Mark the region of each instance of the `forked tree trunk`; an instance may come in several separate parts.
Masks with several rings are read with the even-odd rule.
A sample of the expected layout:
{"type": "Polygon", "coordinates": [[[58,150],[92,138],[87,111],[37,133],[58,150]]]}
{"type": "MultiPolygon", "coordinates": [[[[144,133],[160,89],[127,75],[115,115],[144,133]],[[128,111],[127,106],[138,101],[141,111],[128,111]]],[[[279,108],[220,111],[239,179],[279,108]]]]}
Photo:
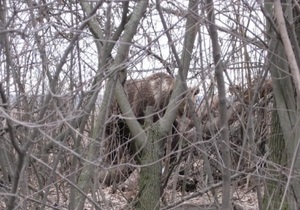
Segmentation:
{"type": "MultiPolygon", "coordinates": [[[[197,27],[198,1],[189,0],[189,11],[191,11],[187,17],[186,28],[183,50],[181,60],[179,60],[179,56],[174,45],[171,45],[172,51],[176,59],[179,70],[175,87],[171,97],[164,116],[156,123],[152,124],[151,120],[148,119],[148,124],[149,128],[146,129],[147,139],[144,145],[139,145],[138,149],[142,148],[140,155],[140,159],[139,163],[141,167],[139,186],[139,191],[136,205],[136,209],[141,210],[160,209],[160,199],[162,190],[161,187],[161,178],[162,166],[160,158],[163,154],[163,140],[170,132],[173,124],[178,112],[178,103],[182,94],[186,87],[186,80],[188,72],[190,66],[191,56],[197,32],[197,27]]],[[[174,43],[167,29],[165,30],[170,43],[174,43]]],[[[149,106],[146,112],[146,116],[150,116],[149,106]]],[[[164,24],[165,20],[161,14],[161,19],[164,24]]],[[[158,5],[158,12],[163,13],[158,5]]],[[[156,2],[159,6],[159,1],[156,2]]],[[[138,144],[140,141],[136,141],[138,144]]],[[[132,132],[131,127],[130,130],[132,132]]]]}

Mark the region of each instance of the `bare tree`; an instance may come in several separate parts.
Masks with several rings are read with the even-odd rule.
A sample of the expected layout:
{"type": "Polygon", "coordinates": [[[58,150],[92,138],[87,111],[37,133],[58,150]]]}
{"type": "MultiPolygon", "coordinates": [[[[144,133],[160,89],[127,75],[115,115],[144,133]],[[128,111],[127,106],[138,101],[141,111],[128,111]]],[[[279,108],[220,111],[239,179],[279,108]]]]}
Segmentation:
{"type": "MultiPolygon", "coordinates": [[[[125,208],[150,209],[163,209],[178,208],[182,205],[230,209],[243,202],[240,196],[246,184],[255,189],[255,200],[262,209],[261,185],[281,175],[269,172],[279,167],[282,162],[269,158],[282,152],[266,152],[264,146],[276,131],[289,150],[283,151],[290,161],[297,148],[296,140],[293,145],[286,142],[290,130],[296,131],[297,119],[297,108],[294,93],[297,87],[295,79],[289,75],[289,66],[293,66],[291,73],[296,74],[297,48],[292,49],[291,54],[285,53],[292,48],[287,40],[296,46],[296,28],[290,27],[287,20],[297,14],[287,13],[286,20],[287,28],[278,28],[280,13],[276,13],[276,22],[271,18],[271,11],[262,10],[257,1],[183,1],[147,0],[137,1],[61,1],[29,0],[25,1],[1,0],[0,5],[0,140],[0,185],[0,209],[121,209],[125,208]],[[269,45],[264,39],[266,17],[270,22],[269,45]],[[277,121],[271,117],[274,103],[278,115],[277,121]],[[280,72],[284,79],[276,80],[280,72]],[[286,69],[284,74],[278,68],[286,69]],[[276,103],[272,102],[274,92],[276,103]],[[279,43],[284,37],[286,42],[279,43]],[[126,185],[133,180],[132,186],[126,185]],[[286,124],[284,120],[293,120],[286,124]]],[[[282,189],[293,190],[297,183],[291,173],[285,181],[282,189]]],[[[290,163],[287,168],[297,168],[296,159],[290,163]]],[[[276,199],[282,198],[286,195],[282,190],[276,199]]],[[[286,12],[293,11],[288,4],[286,12]]],[[[298,4],[293,2],[295,13],[298,4]]],[[[265,194],[272,193],[269,187],[265,194]]]]}
{"type": "Polygon", "coordinates": [[[273,161],[279,165],[276,167],[282,167],[286,168],[285,175],[278,173],[274,173],[278,180],[284,181],[284,185],[281,184],[276,187],[272,186],[275,181],[270,181],[265,193],[267,198],[265,204],[265,209],[276,208],[299,209],[299,182],[294,177],[298,170],[299,166],[298,156],[299,154],[299,141],[298,122],[299,117],[298,113],[299,81],[299,52],[299,45],[297,37],[297,14],[299,14],[299,4],[295,1],[291,1],[284,6],[280,1],[269,2],[265,1],[266,14],[269,22],[267,30],[269,37],[269,43],[270,49],[269,53],[270,71],[272,78],[274,93],[276,113],[274,113],[273,122],[274,131],[279,134],[278,137],[274,137],[270,144],[273,152],[275,155],[271,156],[273,161]],[[274,13],[274,18],[272,18],[272,13],[274,13]]]}

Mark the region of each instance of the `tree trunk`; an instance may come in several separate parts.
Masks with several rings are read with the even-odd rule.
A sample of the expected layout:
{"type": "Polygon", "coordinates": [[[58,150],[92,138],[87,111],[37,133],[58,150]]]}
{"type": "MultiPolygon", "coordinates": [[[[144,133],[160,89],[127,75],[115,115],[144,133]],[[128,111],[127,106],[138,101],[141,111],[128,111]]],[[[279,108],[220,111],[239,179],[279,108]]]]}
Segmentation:
{"type": "MultiPolygon", "coordinates": [[[[284,191],[284,185],[282,185],[286,179],[286,177],[278,173],[276,167],[278,165],[268,165],[268,173],[272,176],[272,180],[267,181],[265,189],[263,204],[263,209],[267,210],[268,209],[279,209],[284,191]]],[[[279,165],[285,167],[287,159],[285,147],[285,142],[283,137],[278,114],[275,109],[272,114],[272,129],[271,133],[276,134],[271,136],[269,140],[269,148],[270,152],[269,159],[271,162],[279,165]]],[[[288,209],[288,205],[286,199],[284,202],[283,209],[288,209]]]]}
{"type": "Polygon", "coordinates": [[[139,163],[141,167],[139,185],[139,196],[136,198],[138,199],[136,205],[137,209],[141,210],[156,209],[160,209],[161,186],[161,180],[162,164],[160,159],[163,153],[163,142],[160,137],[159,130],[159,123],[154,123],[156,124],[151,125],[147,133],[148,140],[142,149],[140,154],[140,158],[139,163]]]}
{"type": "MultiPolygon", "coordinates": [[[[113,65],[112,64],[106,72],[116,72],[111,75],[106,85],[104,96],[100,109],[100,113],[93,133],[91,137],[97,141],[90,145],[88,153],[88,159],[92,161],[96,159],[98,151],[98,145],[101,145],[104,135],[104,127],[108,111],[107,111],[111,101],[113,92],[116,91],[116,98],[123,112],[126,113],[131,109],[126,97],[124,90],[119,89],[121,85],[119,79],[114,75],[118,75],[123,70],[122,66],[123,66],[130,47],[131,46],[127,44],[122,44],[119,48],[115,59],[113,65]],[[125,108],[121,104],[124,100],[125,97],[125,108]]],[[[135,8],[124,32],[122,39],[123,43],[130,43],[135,35],[141,18],[146,10],[148,2],[147,0],[143,0],[138,3],[135,8]]],[[[89,166],[83,168],[78,180],[78,185],[81,190],[85,192],[85,196],[91,189],[90,188],[91,179],[93,176],[95,171],[95,167],[89,163],[85,163],[89,166]]],[[[69,209],[74,208],[74,206],[78,209],[83,209],[86,197],[78,192],[76,196],[76,204],[70,204],[69,209]]],[[[133,132],[133,136],[137,136],[136,132],[137,133],[141,134],[141,129],[131,110],[128,117],[131,118],[129,127],[134,127],[133,131],[134,130],[138,130],[135,132],[133,132]]],[[[101,30],[97,30],[97,26],[94,26],[95,22],[91,18],[90,23],[90,29],[93,33],[96,38],[102,37],[101,30]]],[[[88,12],[90,6],[83,3],[82,1],[82,7],[84,11],[88,12]]],[[[98,52],[100,57],[102,53],[102,55],[107,55],[108,50],[103,49],[104,53],[98,52]]],[[[101,64],[106,64],[106,57],[104,56],[101,64]]],[[[99,65],[99,72],[103,73],[104,69],[99,65]]],[[[144,135],[140,135],[136,138],[140,138],[144,135]]],[[[100,4],[101,2],[97,3],[100,4]]]]}
{"type": "MultiPolygon", "coordinates": [[[[182,57],[180,61],[174,45],[170,46],[178,64],[179,70],[176,80],[176,84],[169,102],[165,115],[156,123],[152,125],[147,130],[147,139],[142,148],[140,155],[140,162],[141,168],[139,184],[139,194],[136,206],[138,210],[159,209],[160,207],[160,198],[162,190],[160,184],[161,179],[162,165],[160,159],[163,153],[162,149],[163,147],[164,138],[168,135],[177,116],[178,110],[178,103],[182,94],[187,89],[186,80],[190,65],[191,57],[197,31],[197,22],[198,6],[199,2],[191,0],[189,3],[189,10],[193,11],[187,16],[186,29],[182,57]]],[[[174,43],[169,35],[168,29],[165,33],[166,33],[170,43],[174,43]]],[[[148,116],[151,112],[149,109],[145,111],[148,116]]],[[[164,24],[164,19],[162,15],[160,15],[162,21],[164,24]]],[[[160,7],[158,6],[159,13],[162,14],[160,7]]],[[[140,141],[138,141],[139,147],[141,146],[140,141]]],[[[131,133],[134,130],[130,128],[131,133]]],[[[159,1],[156,2],[159,6],[159,1]]],[[[122,109],[123,114],[125,113],[122,109]]],[[[151,123],[151,121],[147,123],[151,123]]],[[[141,136],[139,132],[139,136],[141,136]]]]}
{"type": "MultiPolygon", "coordinates": [[[[269,49],[270,71],[272,78],[272,82],[275,102],[282,133],[274,133],[274,135],[282,135],[285,145],[284,149],[287,156],[287,165],[283,173],[287,179],[286,184],[282,185],[282,189],[279,189],[277,195],[281,195],[281,191],[283,191],[282,195],[278,200],[278,205],[274,209],[281,209],[288,204],[288,209],[300,209],[300,184],[299,179],[296,178],[296,172],[300,170],[299,147],[299,139],[300,135],[299,130],[299,117],[300,117],[298,109],[300,100],[299,69],[299,62],[296,58],[294,48],[296,52],[300,49],[297,40],[293,40],[293,35],[295,35],[294,26],[290,24],[293,20],[292,7],[291,1],[287,4],[282,5],[280,1],[278,0],[272,4],[273,1],[266,1],[266,6],[265,7],[269,14],[274,14],[276,22],[272,24],[267,25],[267,34],[273,35],[269,42],[269,49]],[[294,43],[292,47],[291,41],[294,43]]],[[[266,193],[271,192],[270,185],[267,185],[266,193]]],[[[278,172],[282,173],[282,169],[278,172]]],[[[270,19],[269,21],[274,21],[270,19]]]]}

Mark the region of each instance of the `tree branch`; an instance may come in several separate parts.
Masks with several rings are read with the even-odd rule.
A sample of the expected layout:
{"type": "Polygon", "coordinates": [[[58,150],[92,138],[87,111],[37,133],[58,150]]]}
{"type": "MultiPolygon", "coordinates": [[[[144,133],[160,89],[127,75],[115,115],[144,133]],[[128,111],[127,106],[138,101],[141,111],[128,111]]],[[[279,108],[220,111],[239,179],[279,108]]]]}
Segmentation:
{"type": "MultiPolygon", "coordinates": [[[[187,17],[185,35],[181,60],[177,57],[176,60],[179,66],[179,70],[178,74],[176,78],[176,84],[171,96],[166,112],[162,119],[160,121],[160,134],[163,136],[167,135],[171,128],[177,116],[178,110],[178,104],[180,104],[181,97],[185,91],[187,91],[186,79],[190,65],[191,57],[193,50],[195,39],[197,33],[198,13],[198,7],[199,3],[198,1],[190,0],[189,2],[188,9],[189,13],[187,17]]],[[[174,46],[174,49],[172,50],[175,57],[178,56],[174,46]]],[[[170,34],[168,37],[170,43],[173,43],[170,34]]],[[[165,29],[167,36],[169,32],[165,29]]],[[[161,20],[164,20],[161,14],[161,20]]]]}
{"type": "Polygon", "coordinates": [[[295,84],[296,91],[298,96],[300,96],[300,74],[299,69],[293,49],[287,32],[287,28],[285,22],[282,8],[280,0],[275,0],[274,3],[274,14],[277,21],[277,24],[278,28],[285,51],[288,60],[290,65],[291,72],[293,76],[293,80],[295,84]]]}
{"type": "Polygon", "coordinates": [[[223,193],[222,198],[222,209],[231,209],[231,188],[230,169],[231,167],[230,150],[229,131],[227,117],[226,97],[224,77],[223,74],[223,66],[221,58],[221,51],[220,46],[218,42],[218,33],[215,24],[214,9],[213,0],[207,0],[207,14],[209,22],[209,32],[211,39],[213,51],[213,55],[215,67],[215,74],[217,82],[218,93],[219,103],[220,123],[221,129],[221,145],[222,157],[224,164],[220,167],[222,167],[222,174],[223,184],[222,189],[223,193]]]}

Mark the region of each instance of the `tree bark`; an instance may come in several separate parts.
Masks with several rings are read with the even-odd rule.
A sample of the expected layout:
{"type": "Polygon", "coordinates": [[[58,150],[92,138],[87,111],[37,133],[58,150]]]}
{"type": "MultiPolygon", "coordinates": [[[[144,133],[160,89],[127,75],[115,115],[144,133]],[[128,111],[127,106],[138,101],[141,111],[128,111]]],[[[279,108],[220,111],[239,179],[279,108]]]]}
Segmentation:
{"type": "MultiPolygon", "coordinates": [[[[263,202],[263,209],[279,209],[281,204],[281,200],[284,192],[284,188],[282,184],[287,179],[283,174],[277,173],[277,166],[268,165],[268,170],[271,176],[272,176],[272,180],[268,180],[266,184],[263,202]]],[[[278,114],[275,109],[272,113],[272,129],[271,133],[276,134],[271,136],[269,140],[269,148],[270,152],[269,159],[271,162],[279,165],[283,167],[286,167],[287,156],[285,148],[285,141],[283,137],[278,114]]],[[[281,209],[288,209],[288,203],[286,199],[281,209]]]]}
{"type": "MultiPolygon", "coordinates": [[[[284,10],[280,1],[276,0],[273,5],[274,11],[274,16],[276,20],[276,28],[271,28],[271,24],[267,25],[267,34],[273,35],[269,42],[269,49],[270,71],[272,78],[272,82],[276,107],[285,144],[285,151],[287,155],[287,166],[288,170],[285,172],[287,179],[286,185],[283,188],[281,200],[277,207],[281,209],[288,204],[288,209],[299,209],[300,205],[300,184],[299,180],[295,178],[295,172],[300,171],[299,146],[299,142],[300,134],[298,129],[300,125],[299,122],[300,80],[298,64],[296,58],[287,29],[286,24],[290,24],[285,19],[293,19],[292,9],[291,8],[292,4],[285,4],[284,10]],[[279,34],[280,40],[277,40],[278,36],[279,34]],[[286,17],[283,16],[285,12],[286,17]]],[[[269,14],[272,14],[271,1],[265,1],[268,3],[265,7],[269,14]]],[[[290,25],[288,26],[293,30],[295,29],[290,25]]]]}
{"type": "MultiPolygon", "coordinates": [[[[160,159],[163,153],[163,145],[164,145],[163,141],[160,137],[159,130],[159,123],[153,123],[151,117],[148,117],[146,122],[147,130],[147,140],[142,148],[139,154],[140,158],[139,163],[141,167],[139,185],[139,194],[136,206],[137,209],[141,210],[156,209],[160,209],[161,184],[161,181],[162,163],[160,159]]],[[[153,113],[153,107],[147,107],[146,112],[146,116],[152,116],[151,113],[153,113]]]]}

